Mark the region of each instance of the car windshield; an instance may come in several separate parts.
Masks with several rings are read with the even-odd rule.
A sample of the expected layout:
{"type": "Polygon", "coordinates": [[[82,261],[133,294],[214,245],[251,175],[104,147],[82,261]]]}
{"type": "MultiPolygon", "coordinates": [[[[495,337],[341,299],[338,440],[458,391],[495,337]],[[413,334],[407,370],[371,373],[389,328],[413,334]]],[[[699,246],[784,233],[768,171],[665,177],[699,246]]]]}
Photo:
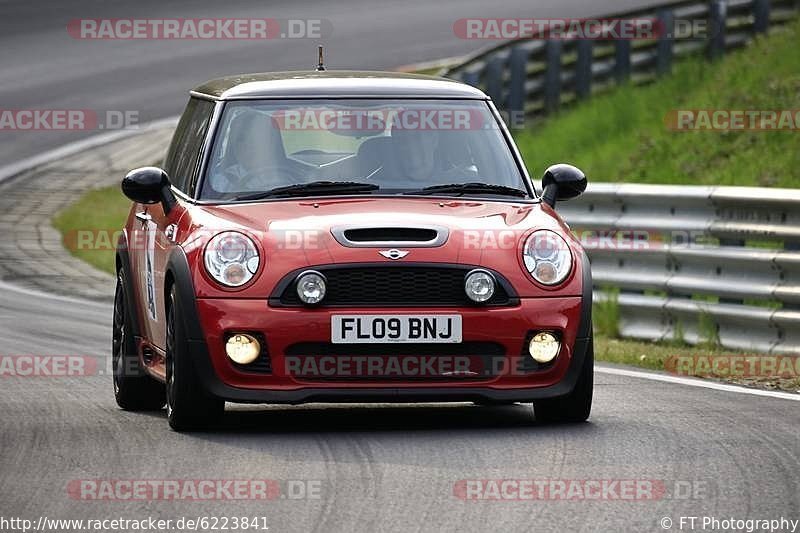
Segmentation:
{"type": "Polygon", "coordinates": [[[200,194],[202,200],[250,200],[261,197],[312,196],[324,194],[427,194],[465,196],[526,197],[529,193],[504,136],[487,103],[479,100],[339,100],[245,101],[227,103],[220,121],[200,194]]]}

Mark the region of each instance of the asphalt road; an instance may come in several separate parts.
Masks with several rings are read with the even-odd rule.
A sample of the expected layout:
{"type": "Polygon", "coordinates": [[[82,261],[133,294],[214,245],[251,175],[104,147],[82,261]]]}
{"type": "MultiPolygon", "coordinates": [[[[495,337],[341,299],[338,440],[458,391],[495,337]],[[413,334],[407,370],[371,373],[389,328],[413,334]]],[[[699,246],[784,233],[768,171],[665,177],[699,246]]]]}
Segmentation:
{"type": "MultiPolygon", "coordinates": [[[[597,373],[594,411],[590,423],[568,426],[536,425],[526,407],[477,407],[469,405],[379,406],[230,407],[221,426],[207,433],[177,434],[168,430],[164,414],[134,414],[117,410],[102,360],[95,375],[70,377],[0,377],[0,517],[87,519],[263,516],[269,531],[663,531],[660,520],[668,516],[677,527],[679,516],[713,516],[719,518],[800,518],[798,402],[597,373]],[[485,479],[590,480],[648,480],[667,491],[642,500],[466,501],[457,497],[459,481],[485,479]],[[157,501],[96,501],[93,488],[80,497],[68,490],[81,480],[271,480],[281,485],[284,496],[269,500],[157,501]],[[288,484],[316,491],[314,500],[288,498],[288,484]]],[[[0,308],[3,326],[0,343],[10,353],[99,354],[107,351],[109,307],[6,290],[0,308]]]]}
{"type": "MultiPolygon", "coordinates": [[[[498,3],[481,0],[430,1],[426,0],[285,0],[262,2],[239,0],[162,1],[158,0],[117,1],[65,0],[1,0],[0,7],[0,109],[86,109],[99,111],[135,111],[140,123],[181,113],[189,89],[210,78],[246,72],[307,69],[316,65],[316,46],[320,41],[327,46],[327,64],[332,68],[389,69],[402,65],[445,57],[459,56],[487,45],[487,41],[458,39],[452,32],[453,21],[467,17],[575,17],[608,14],[659,2],[655,0],[504,0],[498,3]],[[323,39],[278,39],[263,41],[199,41],[179,40],[145,41],[77,40],[66,31],[69,20],[81,18],[191,18],[196,17],[321,19],[327,29],[323,39]]],[[[0,131],[0,167],[60,145],[96,133],[92,131],[0,131]]]]}
{"type": "MultiPolygon", "coordinates": [[[[536,425],[525,407],[391,406],[230,407],[223,426],[206,433],[179,435],[168,430],[164,414],[131,414],[116,409],[106,368],[110,336],[109,306],[39,295],[0,285],[0,354],[88,355],[99,360],[97,373],[71,377],[0,377],[0,531],[12,531],[2,518],[126,519],[262,516],[271,531],[662,531],[661,520],[668,516],[677,530],[679,516],[713,516],[719,518],[800,518],[799,439],[797,402],[601,373],[597,373],[595,407],[590,423],[571,426],[536,425]],[[96,501],[77,498],[68,488],[85,480],[276,480],[284,492],[301,483],[320,492],[318,498],[229,501],[96,501]],[[485,479],[592,480],[648,480],[667,490],[653,499],[627,500],[465,501],[457,497],[459,481],[485,479]]],[[[0,108],[74,108],[138,110],[143,121],[179,113],[188,88],[207,78],[243,71],[300,68],[314,64],[314,42],[88,42],[71,40],[65,29],[68,19],[79,17],[135,17],[248,16],[322,18],[332,21],[334,34],[326,40],[332,67],[380,68],[464,53],[485,43],[461,41],[452,36],[452,20],[469,16],[579,17],[625,9],[638,2],[551,0],[536,2],[516,0],[496,4],[475,0],[452,2],[369,2],[365,0],[253,3],[240,2],[55,2],[0,2],[0,108]]],[[[94,132],[0,132],[0,165],[6,165],[94,132]]]]}

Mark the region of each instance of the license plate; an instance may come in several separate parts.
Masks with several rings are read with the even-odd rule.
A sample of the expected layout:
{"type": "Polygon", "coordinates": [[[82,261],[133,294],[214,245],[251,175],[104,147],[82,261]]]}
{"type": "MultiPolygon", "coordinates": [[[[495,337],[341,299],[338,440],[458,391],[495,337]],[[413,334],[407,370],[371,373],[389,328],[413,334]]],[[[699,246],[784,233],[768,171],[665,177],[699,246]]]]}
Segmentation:
{"type": "Polygon", "coordinates": [[[331,320],[331,340],[333,344],[354,343],[460,343],[462,339],[462,317],[458,315],[332,315],[331,320]]]}

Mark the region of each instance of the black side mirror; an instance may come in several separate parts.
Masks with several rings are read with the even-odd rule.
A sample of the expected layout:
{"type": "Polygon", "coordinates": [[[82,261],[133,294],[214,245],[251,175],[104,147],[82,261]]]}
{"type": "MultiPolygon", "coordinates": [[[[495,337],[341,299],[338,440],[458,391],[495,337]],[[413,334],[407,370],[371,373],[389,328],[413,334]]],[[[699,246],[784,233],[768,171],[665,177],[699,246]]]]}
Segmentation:
{"type": "Polygon", "coordinates": [[[123,178],[121,186],[123,192],[127,197],[135,202],[146,204],[162,203],[165,213],[169,213],[176,203],[176,199],[172,192],[168,174],[163,170],[156,167],[142,167],[131,171],[123,178]]]}
{"type": "Polygon", "coordinates": [[[554,208],[557,200],[565,200],[573,198],[584,192],[587,186],[587,180],[585,174],[579,168],[566,164],[557,164],[549,167],[545,172],[542,179],[542,201],[554,208]]]}

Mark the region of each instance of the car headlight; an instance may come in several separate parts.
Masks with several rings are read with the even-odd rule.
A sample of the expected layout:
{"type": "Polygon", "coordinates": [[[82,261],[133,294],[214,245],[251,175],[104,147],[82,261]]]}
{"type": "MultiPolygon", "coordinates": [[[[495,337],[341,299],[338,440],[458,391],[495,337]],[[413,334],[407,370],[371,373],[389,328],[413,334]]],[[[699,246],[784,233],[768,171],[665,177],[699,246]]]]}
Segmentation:
{"type": "Polygon", "coordinates": [[[230,231],[218,234],[210,240],[205,250],[204,261],[207,272],[220,284],[230,287],[239,287],[249,282],[258,270],[260,262],[258,251],[253,241],[242,233],[230,231]]]}
{"type": "Polygon", "coordinates": [[[547,230],[539,230],[531,234],[526,241],[523,250],[523,259],[526,268],[535,280],[545,285],[555,285],[563,281],[571,271],[572,265],[572,255],[565,239],[553,231],[547,230]]]}

